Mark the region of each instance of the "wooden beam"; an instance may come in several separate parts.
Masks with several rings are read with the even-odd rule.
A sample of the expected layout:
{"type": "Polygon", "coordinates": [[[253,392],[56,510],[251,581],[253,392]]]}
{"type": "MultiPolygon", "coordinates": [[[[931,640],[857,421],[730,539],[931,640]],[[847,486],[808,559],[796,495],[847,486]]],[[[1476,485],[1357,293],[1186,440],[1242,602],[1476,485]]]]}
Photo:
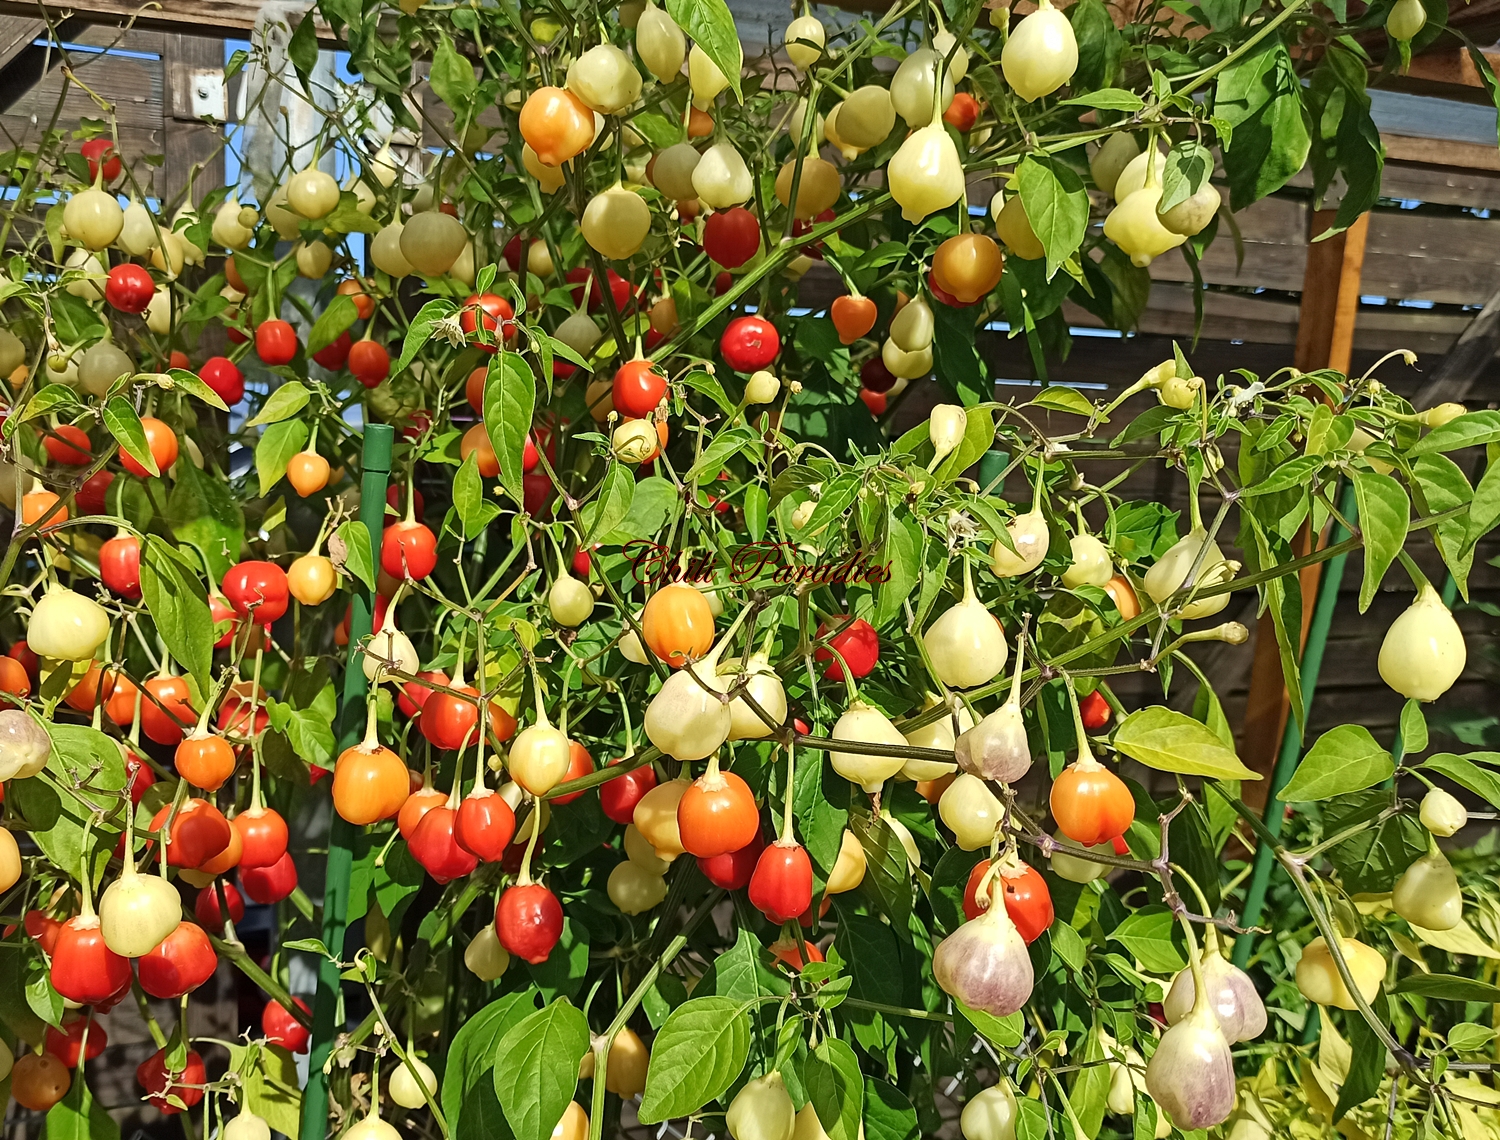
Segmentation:
{"type": "MultiPolygon", "coordinates": [[[[220,38],[247,38],[265,5],[258,0],[132,0],[80,0],[66,4],[48,3],[40,5],[55,19],[76,15],[88,23],[117,25],[196,35],[211,34],[220,38]]],[[[40,4],[21,0],[0,0],[0,16],[36,16],[40,4]]],[[[319,40],[329,47],[340,42],[316,13],[314,17],[319,40]]],[[[292,13],[287,18],[295,27],[301,16],[292,13]]]]}
{"type": "MultiPolygon", "coordinates": [[[[1351,355],[1369,217],[1367,212],[1342,234],[1309,243],[1294,364],[1304,372],[1324,368],[1348,371],[1351,355]]],[[[1244,784],[1246,804],[1261,811],[1289,716],[1290,707],[1273,621],[1268,613],[1258,623],[1241,747],[1242,761],[1267,779],[1244,784]]],[[[1300,642],[1305,642],[1320,579],[1321,564],[1303,570],[1300,577],[1302,605],[1300,642]]],[[[1310,237],[1332,227],[1335,211],[1313,212],[1310,237]]],[[[1297,556],[1311,551],[1314,538],[1305,525],[1292,545],[1297,556]]]]}
{"type": "Polygon", "coordinates": [[[1386,150],[1387,159],[1475,170],[1500,171],[1500,149],[1496,146],[1441,139],[1420,138],[1383,133],[1379,136],[1386,150]]]}

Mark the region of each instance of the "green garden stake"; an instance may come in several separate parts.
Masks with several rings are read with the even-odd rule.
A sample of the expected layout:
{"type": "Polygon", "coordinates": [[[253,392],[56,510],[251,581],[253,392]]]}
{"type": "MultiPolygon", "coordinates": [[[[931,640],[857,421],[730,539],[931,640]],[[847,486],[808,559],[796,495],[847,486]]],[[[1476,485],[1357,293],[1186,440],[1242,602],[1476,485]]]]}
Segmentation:
{"type": "MultiPolygon", "coordinates": [[[[340,987],[339,970],[332,960],[321,961],[314,1007],[308,1082],[303,1097],[300,1140],[325,1140],[327,1133],[328,1083],[324,1070],[339,1028],[335,1023],[340,987]]],[[[342,957],[354,849],[360,830],[334,813],[331,825],[323,904],[322,941],[334,959],[342,957]]],[[[358,646],[371,633],[374,608],[373,591],[355,589],[351,605],[349,648],[338,725],[338,751],[357,743],[363,727],[367,683],[358,646]]],[[[389,424],[367,424],[363,442],[360,521],[364,523],[373,545],[382,534],[394,432],[389,424]]]]}

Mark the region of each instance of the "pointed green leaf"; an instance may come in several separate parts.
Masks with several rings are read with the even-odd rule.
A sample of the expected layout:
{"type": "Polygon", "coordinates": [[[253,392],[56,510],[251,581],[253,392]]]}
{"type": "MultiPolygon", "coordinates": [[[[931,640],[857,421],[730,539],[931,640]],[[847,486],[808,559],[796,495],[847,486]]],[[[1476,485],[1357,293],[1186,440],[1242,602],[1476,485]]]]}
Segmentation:
{"type": "Polygon", "coordinates": [[[161,474],[150,448],[141,418],[129,400],[120,395],[108,400],[103,409],[102,418],[105,426],[123,450],[153,476],[161,474]]]}

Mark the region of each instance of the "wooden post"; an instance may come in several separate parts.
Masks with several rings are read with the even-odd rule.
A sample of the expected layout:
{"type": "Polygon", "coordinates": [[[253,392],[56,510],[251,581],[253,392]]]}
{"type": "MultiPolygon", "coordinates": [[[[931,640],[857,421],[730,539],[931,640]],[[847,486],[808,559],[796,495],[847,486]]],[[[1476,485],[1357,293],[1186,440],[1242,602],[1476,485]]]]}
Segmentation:
{"type": "Polygon", "coordinates": [[[221,125],[204,121],[193,114],[192,90],[196,77],[208,73],[223,73],[224,47],[223,39],[169,32],[164,36],[163,65],[164,84],[163,101],[165,163],[156,176],[155,190],[165,206],[175,211],[191,180],[193,189],[191,206],[196,206],[208,191],[223,185],[224,169],[221,125]]]}
{"type": "MultiPolygon", "coordinates": [[[[1367,212],[1343,233],[1309,245],[1294,362],[1304,372],[1330,368],[1346,373],[1349,368],[1369,219],[1367,212]]],[[[1257,811],[1264,808],[1269,778],[1275,766],[1290,708],[1273,621],[1268,613],[1259,620],[1246,709],[1241,756],[1246,765],[1268,779],[1245,783],[1243,793],[1246,804],[1257,811]]],[[[1305,643],[1323,567],[1319,564],[1301,571],[1302,618],[1300,635],[1305,643]]],[[[1334,210],[1313,211],[1310,232],[1319,234],[1333,224],[1334,210]]],[[[1297,555],[1311,552],[1314,538],[1305,524],[1293,543],[1297,555]]]]}

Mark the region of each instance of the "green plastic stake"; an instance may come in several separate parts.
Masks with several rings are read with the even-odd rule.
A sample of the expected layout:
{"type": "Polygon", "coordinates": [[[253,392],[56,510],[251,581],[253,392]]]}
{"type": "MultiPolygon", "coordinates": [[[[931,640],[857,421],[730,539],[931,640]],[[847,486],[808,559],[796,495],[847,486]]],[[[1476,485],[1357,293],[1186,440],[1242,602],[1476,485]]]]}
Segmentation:
{"type": "MultiPolygon", "coordinates": [[[[300,1140],[327,1140],[328,1080],[324,1071],[338,1030],[336,1019],[340,993],[339,969],[327,958],[320,965],[314,1008],[308,1083],[303,1096],[300,1140]]],[[[342,958],[354,851],[360,830],[334,813],[331,825],[323,905],[322,941],[334,959],[342,958]]],[[[358,646],[372,631],[373,591],[355,589],[351,606],[349,648],[339,720],[339,751],[356,743],[363,731],[365,699],[368,687],[358,646]]],[[[363,442],[360,518],[374,543],[382,535],[394,432],[389,424],[367,424],[363,442]]]]}
{"type": "MultiPolygon", "coordinates": [[[[1313,617],[1301,659],[1300,678],[1304,708],[1310,712],[1344,573],[1348,554],[1339,554],[1329,560],[1321,578],[1313,617]]],[[[1284,811],[1278,797],[1293,776],[1301,757],[1301,740],[1289,716],[1268,793],[1263,820],[1268,831],[1279,838],[1284,820],[1284,811]]],[[[1259,922],[1274,861],[1271,846],[1263,843],[1257,849],[1240,924],[1252,928],[1259,922]]],[[[1347,482],[1341,495],[1340,512],[1352,523],[1357,522],[1357,505],[1352,482],[1347,482]]],[[[1232,961],[1243,969],[1253,948],[1250,934],[1235,938],[1232,961]]],[[[1349,538],[1348,532],[1336,522],[1328,542],[1332,545],[1349,538]]]]}

